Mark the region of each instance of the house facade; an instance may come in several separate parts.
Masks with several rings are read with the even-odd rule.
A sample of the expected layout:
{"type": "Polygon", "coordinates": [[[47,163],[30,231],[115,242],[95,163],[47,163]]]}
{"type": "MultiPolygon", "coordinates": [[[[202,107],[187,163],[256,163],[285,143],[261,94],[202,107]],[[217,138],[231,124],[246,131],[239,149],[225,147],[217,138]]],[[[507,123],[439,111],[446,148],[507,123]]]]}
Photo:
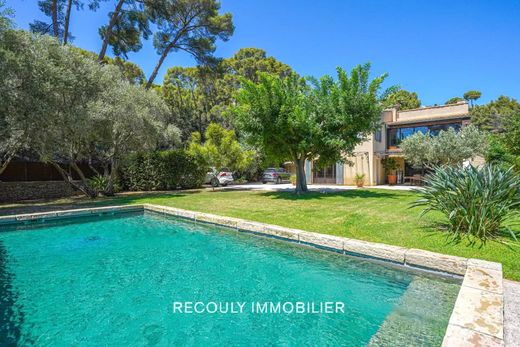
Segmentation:
{"type": "Polygon", "coordinates": [[[364,174],[365,185],[370,186],[375,185],[386,184],[386,174],[381,160],[388,157],[394,157],[400,166],[397,172],[397,183],[402,185],[405,177],[410,177],[417,173],[418,169],[411,167],[406,163],[399,147],[400,142],[405,138],[417,132],[429,132],[434,135],[451,127],[457,130],[470,123],[469,107],[466,102],[461,102],[451,105],[433,106],[401,111],[397,108],[385,109],[381,115],[381,128],[356,147],[352,156],[345,158],[349,164],[345,163],[338,163],[317,170],[310,161],[306,163],[307,184],[328,184],[355,185],[355,174],[364,174]]]}

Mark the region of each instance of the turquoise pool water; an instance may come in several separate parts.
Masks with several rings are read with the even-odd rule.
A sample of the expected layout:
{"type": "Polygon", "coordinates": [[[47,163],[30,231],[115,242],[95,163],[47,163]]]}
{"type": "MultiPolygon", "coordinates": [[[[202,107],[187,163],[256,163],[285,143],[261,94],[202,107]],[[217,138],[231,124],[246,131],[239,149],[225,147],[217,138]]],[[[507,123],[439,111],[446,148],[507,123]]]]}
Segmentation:
{"type": "Polygon", "coordinates": [[[41,223],[27,227],[0,227],[0,345],[41,346],[82,346],[267,345],[430,346],[440,345],[460,286],[460,281],[401,269],[289,243],[155,214],[129,214],[116,216],[41,223]],[[299,302],[342,302],[345,306],[344,313],[265,313],[251,312],[250,303],[279,302],[299,302]],[[242,313],[174,313],[173,302],[246,303],[242,313]]]}

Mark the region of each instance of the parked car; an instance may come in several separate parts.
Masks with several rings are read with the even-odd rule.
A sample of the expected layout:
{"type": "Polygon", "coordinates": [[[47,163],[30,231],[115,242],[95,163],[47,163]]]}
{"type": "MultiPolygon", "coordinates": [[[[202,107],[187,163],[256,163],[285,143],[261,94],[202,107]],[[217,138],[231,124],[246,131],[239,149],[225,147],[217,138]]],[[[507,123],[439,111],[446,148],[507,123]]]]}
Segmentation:
{"type": "Polygon", "coordinates": [[[204,183],[206,184],[210,184],[214,187],[218,187],[219,185],[226,186],[234,181],[233,175],[231,171],[227,168],[223,168],[218,171],[214,168],[212,168],[206,175],[206,177],[204,183]]]}
{"type": "Polygon", "coordinates": [[[262,178],[262,183],[265,184],[268,182],[272,182],[277,184],[281,184],[284,181],[289,181],[290,179],[291,174],[286,171],[285,169],[281,168],[268,168],[268,169],[264,171],[262,178]]]}

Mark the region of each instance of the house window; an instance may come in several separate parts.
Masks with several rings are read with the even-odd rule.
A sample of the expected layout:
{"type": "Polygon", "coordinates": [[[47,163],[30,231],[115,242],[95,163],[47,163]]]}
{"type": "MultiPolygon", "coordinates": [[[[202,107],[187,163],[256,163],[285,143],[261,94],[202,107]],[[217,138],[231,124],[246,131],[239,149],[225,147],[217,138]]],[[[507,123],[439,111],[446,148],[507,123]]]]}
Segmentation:
{"type": "Polygon", "coordinates": [[[436,124],[432,125],[404,127],[396,128],[392,128],[388,129],[387,134],[387,148],[397,148],[402,140],[418,132],[427,133],[429,132],[432,136],[437,136],[441,130],[444,131],[449,130],[447,129],[452,128],[456,131],[459,131],[461,127],[461,123],[448,123],[444,124],[436,124]]]}
{"type": "Polygon", "coordinates": [[[377,142],[381,142],[382,140],[382,134],[381,130],[377,130],[375,133],[375,139],[377,142]]]}

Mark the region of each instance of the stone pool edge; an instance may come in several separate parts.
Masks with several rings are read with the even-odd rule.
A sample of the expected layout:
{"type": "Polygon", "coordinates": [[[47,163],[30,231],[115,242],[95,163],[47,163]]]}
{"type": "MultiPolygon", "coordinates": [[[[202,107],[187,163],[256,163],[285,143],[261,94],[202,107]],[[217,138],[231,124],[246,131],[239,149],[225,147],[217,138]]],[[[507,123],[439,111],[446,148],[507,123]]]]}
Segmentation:
{"type": "Polygon", "coordinates": [[[152,204],[86,208],[5,216],[0,217],[0,225],[17,224],[23,222],[109,214],[123,212],[152,211],[200,222],[224,226],[260,235],[277,238],[357,256],[367,257],[396,264],[464,276],[462,284],[452,312],[442,346],[504,346],[503,318],[504,300],[502,264],[476,259],[470,259],[426,251],[352,239],[288,228],[240,219],[152,204]]]}

